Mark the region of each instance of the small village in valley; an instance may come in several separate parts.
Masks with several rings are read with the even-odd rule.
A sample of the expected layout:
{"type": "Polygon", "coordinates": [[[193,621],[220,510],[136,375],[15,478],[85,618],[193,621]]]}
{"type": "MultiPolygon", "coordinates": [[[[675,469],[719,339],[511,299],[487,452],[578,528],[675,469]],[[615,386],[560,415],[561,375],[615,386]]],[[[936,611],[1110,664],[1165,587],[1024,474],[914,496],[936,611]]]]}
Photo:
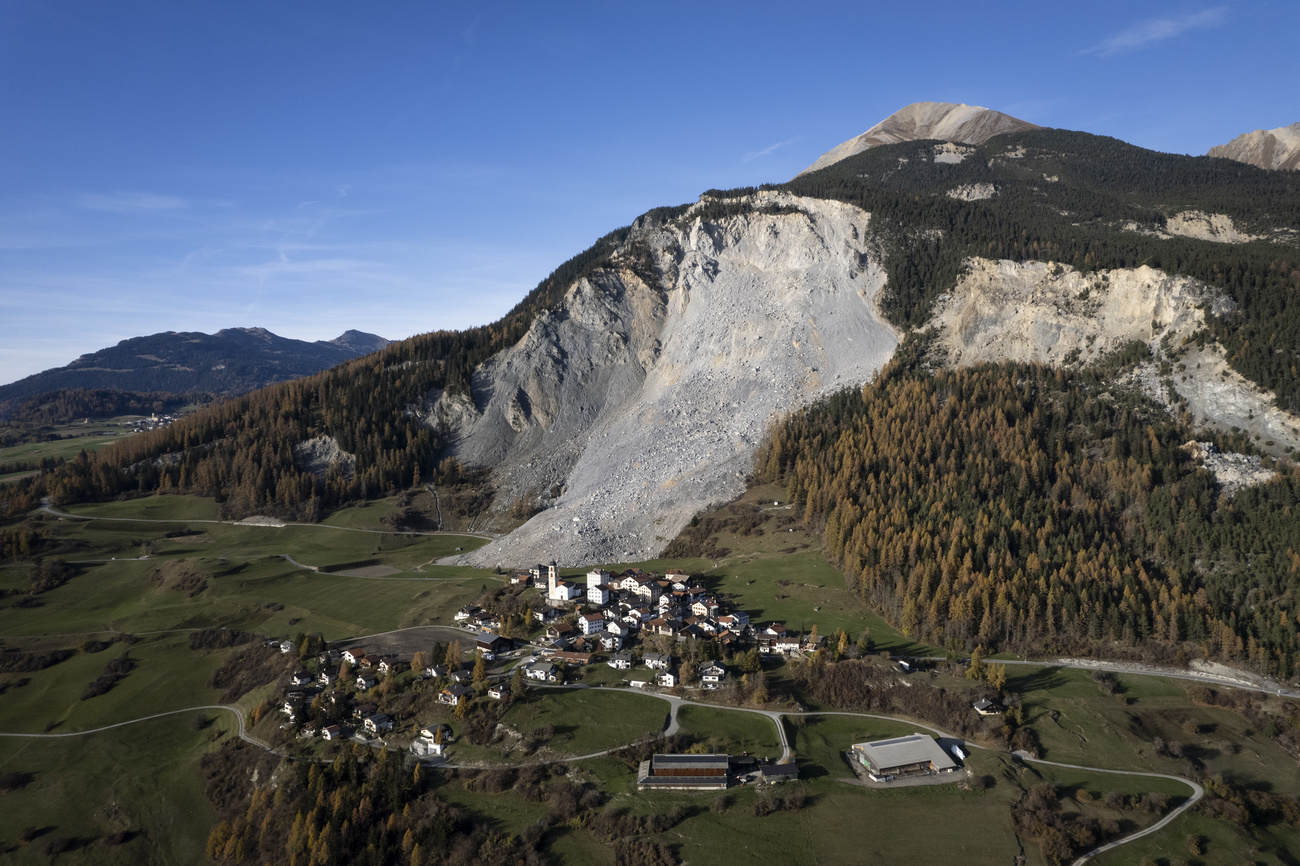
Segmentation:
{"type": "MultiPolygon", "coordinates": [[[[807,634],[797,634],[778,622],[760,624],[681,570],[660,574],[631,567],[618,574],[597,568],[577,576],[563,576],[553,563],[510,572],[502,588],[455,612],[458,636],[405,655],[358,644],[327,648],[319,638],[269,639],[266,645],[284,655],[296,654],[304,666],[286,677],[279,730],[299,741],[346,742],[409,752],[412,759],[436,767],[484,767],[484,762],[458,754],[457,742],[474,740],[478,746],[503,736],[494,719],[530,688],[625,688],[673,699],[673,714],[682,701],[704,702],[710,697],[762,707],[766,701],[764,661],[811,658],[827,652],[828,639],[813,626],[807,634]]],[[[718,790],[733,784],[774,784],[798,777],[799,769],[787,745],[780,755],[657,752],[639,762],[638,790],[718,790]]],[[[843,746],[847,761],[861,777],[880,784],[931,777],[933,782],[954,781],[964,754],[959,740],[940,741],[918,732],[911,736],[843,746]]],[[[1000,715],[1002,708],[986,697],[971,706],[979,715],[1000,715]]],[[[524,761],[545,761],[544,742],[523,754],[524,761]]],[[[914,673],[919,663],[904,660],[893,663],[901,674],[914,673]]],[[[848,635],[836,634],[836,654],[844,654],[848,635]]],[[[256,719],[267,713],[264,705],[253,712],[256,719]]]]}

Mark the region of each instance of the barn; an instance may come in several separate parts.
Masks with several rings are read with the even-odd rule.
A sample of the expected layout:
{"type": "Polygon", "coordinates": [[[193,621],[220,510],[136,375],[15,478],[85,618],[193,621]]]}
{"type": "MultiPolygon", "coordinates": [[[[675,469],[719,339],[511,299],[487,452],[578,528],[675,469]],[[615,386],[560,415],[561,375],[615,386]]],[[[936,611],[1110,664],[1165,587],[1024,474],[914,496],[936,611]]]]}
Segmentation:
{"type": "Polygon", "coordinates": [[[943,748],[931,736],[915,733],[907,736],[852,745],[852,757],[865,767],[873,780],[882,782],[902,778],[953,772],[958,766],[943,748]]]}

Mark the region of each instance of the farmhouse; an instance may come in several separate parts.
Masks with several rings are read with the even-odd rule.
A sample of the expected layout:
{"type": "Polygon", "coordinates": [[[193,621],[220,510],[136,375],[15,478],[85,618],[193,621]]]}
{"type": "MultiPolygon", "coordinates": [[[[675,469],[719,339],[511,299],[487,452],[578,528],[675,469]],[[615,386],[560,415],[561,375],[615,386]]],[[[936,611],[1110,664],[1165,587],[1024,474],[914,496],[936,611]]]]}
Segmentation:
{"type": "Polygon", "coordinates": [[[641,763],[637,781],[638,790],[724,790],[728,784],[729,756],[725,754],[656,754],[649,760],[641,763]]]}
{"type": "Polygon", "coordinates": [[[900,778],[952,772],[957,769],[956,764],[931,736],[916,733],[912,735],[853,745],[851,755],[866,768],[872,781],[885,782],[900,778]]]}
{"type": "Polygon", "coordinates": [[[495,656],[512,648],[513,642],[490,632],[483,632],[476,637],[476,650],[488,660],[494,660],[495,656]]]}

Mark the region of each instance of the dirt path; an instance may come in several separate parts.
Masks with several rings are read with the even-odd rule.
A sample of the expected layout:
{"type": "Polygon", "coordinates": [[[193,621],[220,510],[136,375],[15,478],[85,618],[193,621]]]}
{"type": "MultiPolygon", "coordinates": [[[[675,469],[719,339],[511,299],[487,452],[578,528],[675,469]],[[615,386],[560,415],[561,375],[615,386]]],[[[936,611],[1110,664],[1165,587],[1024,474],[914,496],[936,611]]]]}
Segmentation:
{"type": "Polygon", "coordinates": [[[250,518],[238,521],[189,518],[120,518],[89,515],[78,515],[58,510],[44,501],[39,509],[51,515],[69,519],[91,521],[96,520],[114,522],[166,524],[208,524],[278,529],[289,526],[392,536],[449,536],[474,537],[490,541],[498,538],[499,534],[471,531],[460,532],[442,531],[396,531],[337,526],[319,523],[284,522],[268,518],[250,518]]]}

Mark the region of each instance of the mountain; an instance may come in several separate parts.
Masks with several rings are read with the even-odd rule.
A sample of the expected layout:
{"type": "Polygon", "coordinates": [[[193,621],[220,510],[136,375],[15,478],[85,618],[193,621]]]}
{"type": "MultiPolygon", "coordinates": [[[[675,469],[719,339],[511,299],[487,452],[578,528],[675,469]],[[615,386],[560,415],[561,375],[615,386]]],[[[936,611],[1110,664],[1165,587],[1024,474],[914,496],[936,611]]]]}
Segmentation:
{"type": "Polygon", "coordinates": [[[1208,156],[1232,159],[1265,169],[1300,170],[1300,122],[1271,130],[1258,130],[1239,136],[1228,143],[1210,148],[1208,156]]]}
{"type": "Polygon", "coordinates": [[[842,143],[821,156],[800,175],[817,171],[874,147],[908,141],[932,139],[965,144],[981,144],[995,135],[1043,128],[988,108],[951,103],[919,102],[905,107],[869,129],[861,135],[842,143]]]}
{"type": "Polygon", "coordinates": [[[877,145],[776,186],[706,193],[694,204],[653,210],[565,263],[497,323],[465,331],[427,334],[387,346],[374,356],[231,400],[155,433],[123,441],[51,481],[33,481],[9,508],[47,492],[59,498],[116,496],[166,485],[221,495],[230,518],[262,513],[310,519],[321,510],[428,482],[453,484],[470,468],[482,474],[495,497],[474,528],[494,532],[514,526],[508,515],[537,512],[523,526],[466,557],[472,564],[508,565],[556,559],[562,565],[647,559],[661,552],[700,511],[742,491],[760,443],[774,422],[872,380],[916,334],[931,332],[932,368],[1015,361],[1072,370],[1104,366],[1164,415],[1248,439],[1252,448],[1279,458],[1300,447],[1300,197],[1297,176],[1208,158],[1162,154],[1087,133],[1035,128],[1002,133],[975,144],[913,139],[877,145]]]}
{"type": "Polygon", "coordinates": [[[263,328],[230,328],[211,335],[197,332],[167,332],[123,340],[118,345],[85,355],[65,366],[48,370],[0,387],[0,418],[28,397],[62,389],[114,389],[136,392],[209,392],[219,394],[239,394],[274,383],[308,375],[383,348],[389,341],[375,335],[350,330],[331,341],[308,342],[280,337],[263,328]]]}

